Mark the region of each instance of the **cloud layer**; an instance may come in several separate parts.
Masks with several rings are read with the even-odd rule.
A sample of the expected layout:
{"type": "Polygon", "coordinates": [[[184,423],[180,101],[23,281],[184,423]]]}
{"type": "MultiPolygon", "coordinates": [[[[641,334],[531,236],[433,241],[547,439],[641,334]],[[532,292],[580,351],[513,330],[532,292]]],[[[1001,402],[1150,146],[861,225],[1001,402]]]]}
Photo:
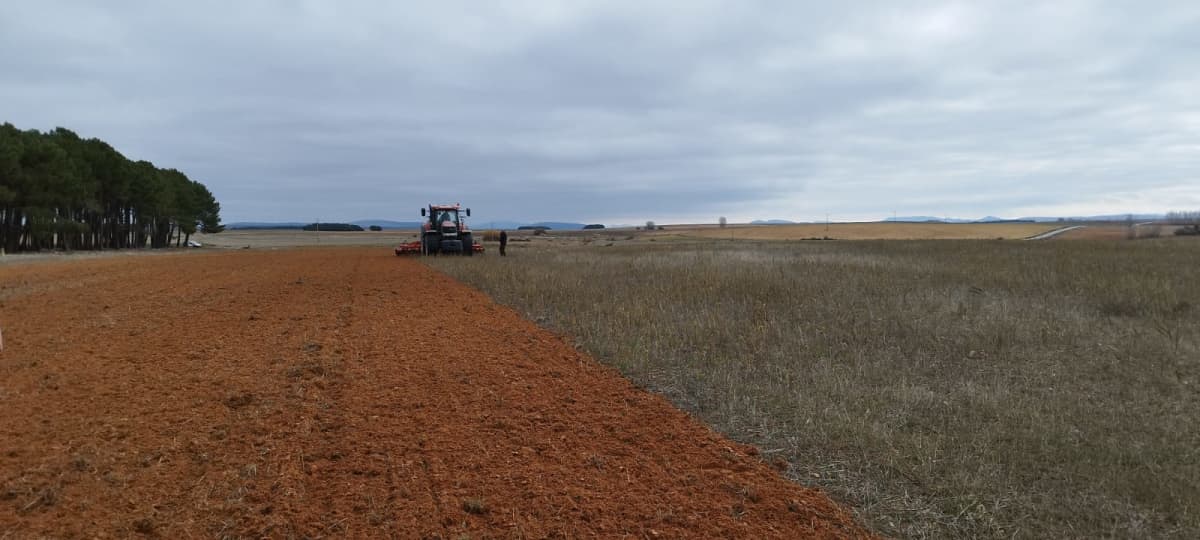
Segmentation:
{"type": "Polygon", "coordinates": [[[109,141],[132,157],[178,168],[208,185],[223,204],[226,221],[382,218],[409,219],[427,202],[463,201],[482,219],[687,222],[781,217],[799,220],[884,218],[894,213],[960,216],[1148,212],[1200,207],[1200,31],[1200,3],[1163,1],[1147,7],[1125,2],[881,2],[834,8],[830,2],[550,2],[529,0],[490,3],[306,2],[11,2],[0,7],[0,119],[27,128],[65,127],[109,141]]]}

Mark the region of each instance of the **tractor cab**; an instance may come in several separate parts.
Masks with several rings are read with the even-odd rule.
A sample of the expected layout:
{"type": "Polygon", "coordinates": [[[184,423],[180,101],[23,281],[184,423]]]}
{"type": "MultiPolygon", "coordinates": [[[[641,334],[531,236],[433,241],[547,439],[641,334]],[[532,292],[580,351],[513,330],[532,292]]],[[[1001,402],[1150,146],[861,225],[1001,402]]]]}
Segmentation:
{"type": "Polygon", "coordinates": [[[459,209],[455,208],[446,208],[442,209],[435,209],[432,211],[431,228],[439,230],[444,234],[456,235],[461,229],[463,225],[459,216],[459,209]]]}

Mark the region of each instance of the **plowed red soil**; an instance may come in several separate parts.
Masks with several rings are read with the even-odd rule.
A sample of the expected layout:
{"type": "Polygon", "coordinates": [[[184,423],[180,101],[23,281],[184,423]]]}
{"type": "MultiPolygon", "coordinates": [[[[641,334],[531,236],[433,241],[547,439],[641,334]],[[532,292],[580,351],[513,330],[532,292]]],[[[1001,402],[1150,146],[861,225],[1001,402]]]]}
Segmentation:
{"type": "Polygon", "coordinates": [[[757,457],[753,449],[726,440],[655,395],[644,392],[555,336],[459,282],[380,248],[251,251],[52,262],[0,267],[0,323],[6,343],[0,361],[0,538],[157,536],[166,538],[263,537],[539,538],[544,537],[861,537],[869,535],[822,493],[790,483],[757,457]]]}

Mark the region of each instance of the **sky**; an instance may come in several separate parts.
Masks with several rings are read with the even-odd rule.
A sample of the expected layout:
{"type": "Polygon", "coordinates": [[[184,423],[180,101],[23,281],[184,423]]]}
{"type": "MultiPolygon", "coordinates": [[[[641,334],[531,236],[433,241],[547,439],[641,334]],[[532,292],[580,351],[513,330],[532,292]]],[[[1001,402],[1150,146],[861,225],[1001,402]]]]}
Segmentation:
{"type": "Polygon", "coordinates": [[[66,128],[107,141],[127,156],[180,170],[209,187],[222,205],[224,221],[415,220],[427,203],[462,202],[479,220],[694,223],[772,219],[852,221],[911,215],[959,217],[1084,215],[1200,208],[1200,1],[906,2],[711,1],[308,1],[106,2],[41,0],[0,2],[0,120],[24,129],[66,128]]]}

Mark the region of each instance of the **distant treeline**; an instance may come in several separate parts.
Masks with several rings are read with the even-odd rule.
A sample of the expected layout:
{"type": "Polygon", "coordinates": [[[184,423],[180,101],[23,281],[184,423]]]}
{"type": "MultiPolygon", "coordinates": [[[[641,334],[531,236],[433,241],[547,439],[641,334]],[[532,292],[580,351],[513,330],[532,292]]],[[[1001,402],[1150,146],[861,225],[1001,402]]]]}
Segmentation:
{"type": "Polygon", "coordinates": [[[1166,221],[1170,224],[1179,226],[1175,231],[1176,235],[1200,236],[1200,211],[1172,211],[1165,215],[1166,221]]]}
{"type": "Polygon", "coordinates": [[[306,227],[302,225],[238,225],[236,226],[226,226],[227,229],[232,230],[301,230],[306,227]]]}
{"type": "Polygon", "coordinates": [[[182,244],[196,231],[220,232],[220,206],[208,189],[176,169],[161,169],[147,161],[131,161],[100,139],[82,139],[72,131],[60,127],[44,134],[35,130],[22,131],[7,122],[0,126],[0,247],[7,252],[59,249],[88,250],[150,247],[159,248],[182,244]]]}
{"type": "Polygon", "coordinates": [[[364,231],[363,227],[358,225],[343,223],[313,223],[303,227],[303,230],[308,231],[324,231],[343,232],[364,231]]]}

